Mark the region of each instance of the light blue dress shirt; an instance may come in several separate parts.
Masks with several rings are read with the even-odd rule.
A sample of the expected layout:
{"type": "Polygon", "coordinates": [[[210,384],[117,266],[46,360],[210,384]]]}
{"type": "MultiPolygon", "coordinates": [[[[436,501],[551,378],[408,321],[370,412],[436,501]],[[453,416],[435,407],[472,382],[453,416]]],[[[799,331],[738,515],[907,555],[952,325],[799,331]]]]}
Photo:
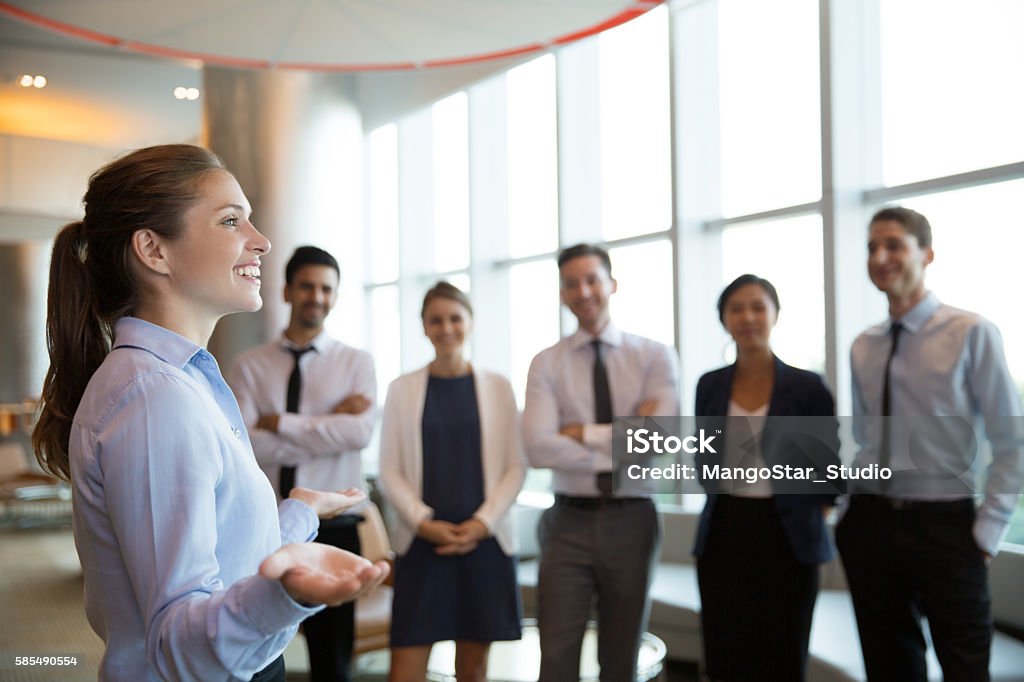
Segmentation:
{"type": "Polygon", "coordinates": [[[116,323],[114,348],[91,379],[73,421],[69,447],[74,498],[74,537],[84,572],[86,612],[90,623],[106,644],[99,675],[101,680],[247,680],[282,653],[302,620],[318,610],[297,604],[278,583],[258,576],[259,563],[285,543],[308,541],[316,535],[319,521],[310,506],[290,499],[277,507],[273,489],[256,462],[235,398],[222,378],[215,359],[206,350],[169,330],[135,318],[123,318],[116,323]]]}
{"type": "Polygon", "coordinates": [[[960,499],[983,492],[973,534],[979,547],[994,556],[1015,508],[1024,476],[1024,434],[1020,398],[1008,370],[998,329],[979,315],[942,304],[931,291],[899,320],[890,320],[870,328],[857,337],[851,349],[853,396],[854,436],[859,447],[854,466],[878,463],[882,420],[861,418],[881,415],[886,364],[892,344],[892,324],[897,321],[903,326],[891,367],[890,465],[894,472],[914,471],[913,479],[894,477],[887,494],[894,498],[945,500],[960,499]],[[991,463],[986,462],[978,445],[986,437],[991,447],[991,463]]]}

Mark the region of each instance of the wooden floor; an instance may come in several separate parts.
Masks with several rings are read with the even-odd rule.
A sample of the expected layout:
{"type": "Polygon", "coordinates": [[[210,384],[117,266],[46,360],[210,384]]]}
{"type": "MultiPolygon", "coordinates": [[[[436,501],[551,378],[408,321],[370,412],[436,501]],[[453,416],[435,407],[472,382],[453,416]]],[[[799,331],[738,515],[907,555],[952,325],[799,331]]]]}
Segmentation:
{"type": "MultiPolygon", "coordinates": [[[[98,667],[102,652],[102,642],[89,627],[84,614],[81,573],[70,529],[65,528],[33,529],[0,528],[0,629],[0,682],[83,682],[96,680],[98,667]],[[16,666],[15,656],[75,656],[79,663],[73,667],[16,666]]],[[[306,680],[304,643],[299,636],[288,649],[289,681],[306,680]]],[[[668,682],[692,682],[698,679],[695,668],[684,664],[670,664],[664,679],[668,682]]]]}

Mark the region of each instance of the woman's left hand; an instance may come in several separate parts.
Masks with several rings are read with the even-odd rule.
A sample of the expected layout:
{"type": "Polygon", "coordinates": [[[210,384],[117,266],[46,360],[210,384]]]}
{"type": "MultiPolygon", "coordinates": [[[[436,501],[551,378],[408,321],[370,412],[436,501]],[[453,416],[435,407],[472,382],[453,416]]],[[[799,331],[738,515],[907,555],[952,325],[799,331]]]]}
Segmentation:
{"type": "Polygon", "coordinates": [[[271,580],[278,580],[293,599],[304,604],[334,606],[357,599],[378,586],[391,570],[386,562],[381,561],[374,564],[360,556],[325,544],[309,542],[285,545],[265,559],[260,566],[260,575],[271,580]]]}
{"type": "Polygon", "coordinates": [[[475,550],[481,540],[487,538],[490,534],[486,525],[477,518],[471,518],[455,527],[455,533],[459,538],[459,542],[451,544],[439,546],[434,550],[440,555],[456,555],[467,554],[475,550]]]}
{"type": "Polygon", "coordinates": [[[356,488],[351,488],[335,491],[319,491],[295,486],[290,492],[289,499],[295,499],[304,503],[311,507],[320,519],[330,519],[335,517],[347,510],[365,501],[366,497],[365,492],[356,488]]]}

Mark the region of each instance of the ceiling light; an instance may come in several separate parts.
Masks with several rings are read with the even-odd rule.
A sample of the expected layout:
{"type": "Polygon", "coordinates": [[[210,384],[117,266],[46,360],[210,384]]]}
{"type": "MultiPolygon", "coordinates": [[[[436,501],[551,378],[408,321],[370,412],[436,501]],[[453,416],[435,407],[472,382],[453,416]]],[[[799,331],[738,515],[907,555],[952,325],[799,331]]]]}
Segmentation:
{"type": "Polygon", "coordinates": [[[173,94],[175,98],[181,100],[186,98],[187,93],[187,89],[183,86],[179,86],[174,89],[173,94]]]}
{"type": "Polygon", "coordinates": [[[45,87],[47,83],[46,77],[42,75],[37,75],[32,79],[32,84],[35,88],[40,89],[45,87]]]}
{"type": "Polygon", "coordinates": [[[19,84],[23,87],[30,87],[33,85],[34,77],[29,74],[24,74],[18,80],[19,84]]]}
{"type": "Polygon", "coordinates": [[[186,98],[189,100],[194,100],[198,99],[200,93],[198,89],[193,87],[191,87],[186,90],[186,98]]]}

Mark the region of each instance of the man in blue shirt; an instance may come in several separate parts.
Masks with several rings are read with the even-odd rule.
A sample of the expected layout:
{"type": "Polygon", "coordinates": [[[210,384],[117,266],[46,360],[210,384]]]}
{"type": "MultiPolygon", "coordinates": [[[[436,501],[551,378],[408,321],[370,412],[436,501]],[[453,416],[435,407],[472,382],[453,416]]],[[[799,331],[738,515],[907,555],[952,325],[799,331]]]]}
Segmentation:
{"type": "Polygon", "coordinates": [[[861,333],[851,349],[854,428],[858,449],[855,466],[877,465],[892,469],[892,479],[858,484],[835,534],[850,586],[869,680],[927,681],[926,642],[919,619],[927,616],[932,639],[946,682],[986,682],[993,626],[987,569],[1015,509],[1024,472],[1024,438],[1020,428],[1021,404],[1007,367],[998,328],[977,314],[947,306],[925,288],[925,271],[934,258],[930,225],[924,216],[905,207],[882,208],[870,221],[867,271],[872,282],[888,299],[890,319],[861,333]],[[979,455],[980,434],[987,436],[993,454],[989,464],[979,455]]]}

